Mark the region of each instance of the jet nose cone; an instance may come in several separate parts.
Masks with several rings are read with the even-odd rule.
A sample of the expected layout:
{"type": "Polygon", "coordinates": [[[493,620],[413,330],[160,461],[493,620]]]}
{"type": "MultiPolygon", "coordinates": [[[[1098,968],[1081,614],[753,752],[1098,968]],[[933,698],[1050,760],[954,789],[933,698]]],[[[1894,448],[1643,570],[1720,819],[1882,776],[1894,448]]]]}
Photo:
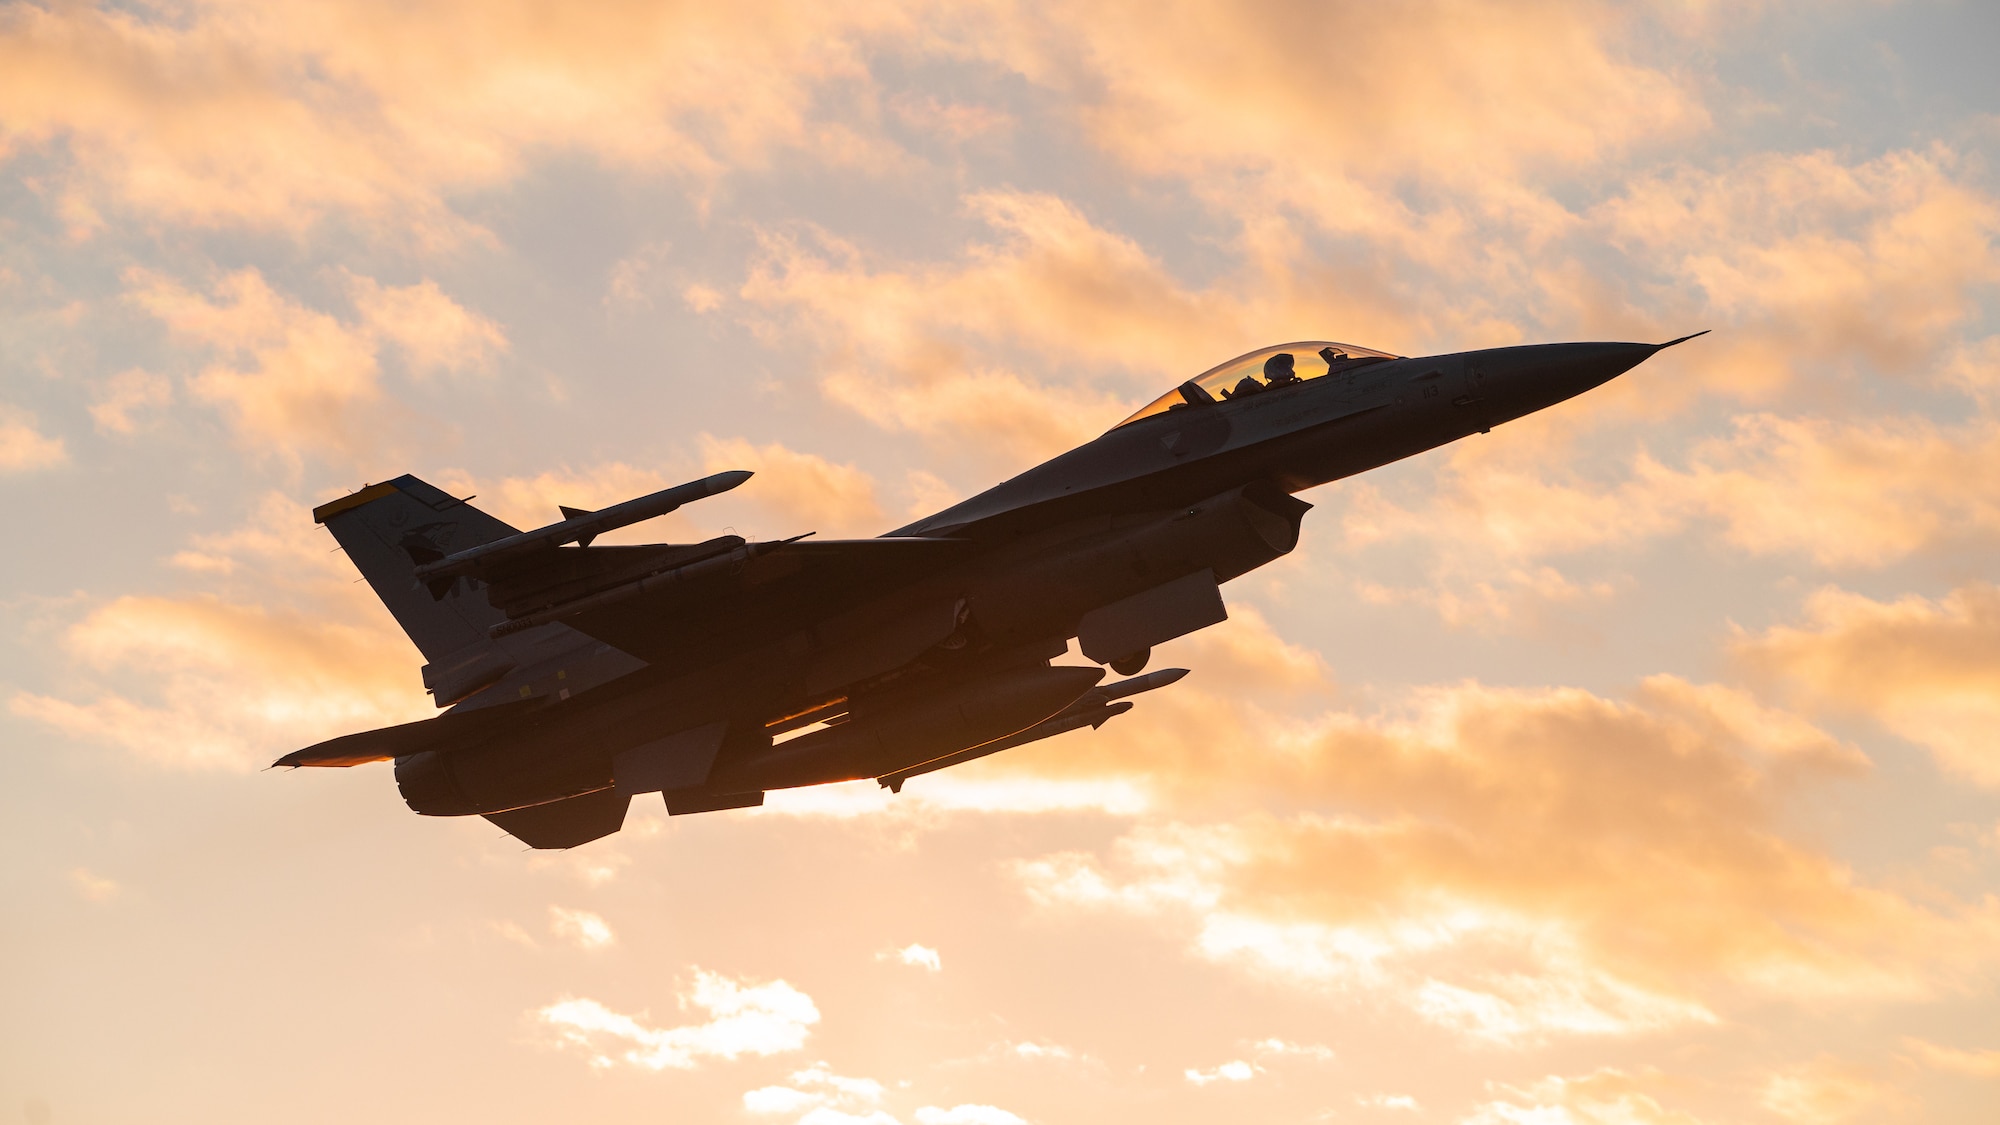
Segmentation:
{"type": "Polygon", "coordinates": [[[1543,384],[1552,401],[1560,401],[1603,384],[1635,367],[1660,350],[1658,345],[1639,343],[1599,342],[1547,345],[1544,354],[1533,357],[1532,374],[1537,382],[1543,384]]]}
{"type": "Polygon", "coordinates": [[[1517,417],[1571,398],[1623,374],[1665,348],[1682,342],[1692,336],[1660,344],[1625,342],[1562,343],[1504,349],[1504,355],[1495,352],[1491,366],[1506,416],[1517,417]]]}

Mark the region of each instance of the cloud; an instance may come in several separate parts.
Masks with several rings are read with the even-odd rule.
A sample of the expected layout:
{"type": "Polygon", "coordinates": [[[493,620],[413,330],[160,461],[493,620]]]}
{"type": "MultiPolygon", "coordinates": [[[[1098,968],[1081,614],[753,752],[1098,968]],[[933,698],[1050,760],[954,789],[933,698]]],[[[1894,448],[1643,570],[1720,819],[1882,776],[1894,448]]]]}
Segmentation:
{"type": "Polygon", "coordinates": [[[1987,1049],[1971,1050],[1946,1047],[1912,1037],[1905,1037],[1902,1045],[1916,1056],[1924,1065],[1936,1070],[1977,1078],[2000,1079],[2000,1049],[1987,1049]]]}
{"type": "Polygon", "coordinates": [[[317,616],[203,597],[173,598],[127,595],[99,607],[67,632],[62,646],[75,662],[103,677],[129,672],[151,703],[109,689],[86,701],[24,692],[11,698],[10,710],[73,737],[117,745],[158,764],[182,768],[256,769],[281,753],[339,733],[425,717],[407,644],[374,628],[326,621],[317,616]]]}
{"type": "Polygon", "coordinates": [[[1784,834],[1782,810],[1799,785],[1865,770],[1859,751],[1737,690],[1656,675],[1619,702],[1570,688],[1534,691],[1467,684],[1417,690],[1400,706],[1369,718],[1333,711],[1307,723],[1277,719],[1232,699],[1179,687],[1154,723],[1016,765],[1048,776],[1146,775],[1158,814],[1131,828],[1105,856],[1071,851],[1017,864],[1015,872],[1032,899],[1051,909],[1135,912],[1181,927],[1192,953],[1286,984],[1373,990],[1443,1028],[1502,1044],[1531,1044],[1552,1035],[1623,1035],[1717,1021],[1717,1006],[1742,998],[1886,998],[1928,995],[1992,964],[1987,945],[2000,922],[1990,906],[1921,900],[1866,883],[1846,866],[1784,834]]]}
{"type": "Polygon", "coordinates": [[[968,199],[968,207],[1001,235],[997,242],[973,244],[956,263],[879,263],[822,232],[810,241],[767,233],[762,256],[738,294],[759,317],[765,331],[816,349],[825,395],[884,428],[912,431],[951,446],[970,442],[1004,459],[1044,456],[1080,443],[1114,423],[1138,403],[1090,385],[1099,379],[1147,369],[1152,379],[1171,385],[1170,372],[1191,362],[1171,347],[1217,317],[1178,287],[1134,241],[1097,229],[1072,206],[1052,196],[991,191],[968,199]]]}
{"type": "Polygon", "coordinates": [[[2000,204],[1971,184],[1958,154],[1940,143],[1926,149],[1892,151],[1871,160],[1849,163],[1833,152],[1758,153],[1713,171],[1684,166],[1636,182],[1597,211],[1614,242],[1700,295],[1705,322],[1741,326],[1714,343],[1721,356],[1703,369],[1719,388],[1731,382],[1763,387],[1782,371],[1848,367],[1859,356],[1884,371],[1914,375],[1929,369],[1941,346],[1976,314],[1975,290],[2000,282],[1992,241],[2000,229],[2000,204]]]}
{"type": "Polygon", "coordinates": [[[375,416],[392,408],[383,402],[375,344],[367,332],[291,301],[271,288],[256,269],[245,269],[225,276],[213,287],[214,300],[163,276],[136,271],[128,275],[128,298],[164,323],[175,341],[228,357],[205,367],[187,383],[192,397],[221,409],[241,442],[253,448],[280,450],[297,446],[350,457],[375,443],[375,416]]]}
{"type": "MultiPolygon", "coordinates": [[[[1240,1083],[1249,1081],[1267,1070],[1262,1063],[1237,1058],[1207,1069],[1187,1068],[1182,1073],[1186,1081],[1198,1087],[1221,1083],[1240,1083]]],[[[1272,1060],[1289,1056],[1301,1056],[1324,1062],[1333,1058],[1332,1050],[1320,1045],[1304,1046],[1273,1038],[1251,1044],[1259,1059],[1272,1060]]]]}
{"type": "Polygon", "coordinates": [[[745,1092],[742,1099],[746,1112],[763,1115],[789,1115],[806,1111],[800,1122],[871,1122],[878,1119],[894,1123],[893,1118],[873,1108],[882,1100],[884,1089],[880,1083],[872,1079],[843,1076],[833,1073],[824,1062],[815,1064],[789,1075],[790,1086],[768,1086],[745,1092]]]}
{"type": "Polygon", "coordinates": [[[255,268],[223,275],[204,295],[160,274],[134,269],[126,274],[127,298],[162,322],[177,343],[216,355],[187,384],[191,397],[221,409],[240,441],[249,448],[296,457],[297,448],[340,457],[358,457],[379,447],[385,425],[395,422],[405,409],[384,394],[379,360],[385,342],[398,347],[412,373],[484,369],[506,341],[498,326],[458,306],[429,281],[406,287],[385,287],[371,279],[347,275],[360,315],[351,322],[308,308],[273,289],[255,268]]]}
{"type": "Polygon", "coordinates": [[[76,867],[68,873],[72,884],[78,894],[88,901],[96,903],[108,902],[117,897],[122,891],[120,884],[114,880],[95,873],[86,868],[76,867]]]}
{"type": "Polygon", "coordinates": [[[1571,579],[1546,561],[1596,551],[1632,551],[1693,530],[1752,556],[1802,559],[1832,570],[1879,568],[1945,547],[2000,541],[2000,447],[2000,427],[1983,417],[1951,427],[1914,414],[1851,422],[1824,417],[1753,413],[1734,417],[1725,433],[1696,441],[1672,462],[1641,450],[1624,473],[1579,468],[1589,463],[1539,419],[1526,419],[1520,441],[1456,444],[1446,452],[1433,487],[1418,504],[1404,507],[1370,481],[1343,486],[1342,533],[1351,551],[1393,544],[1426,544],[1434,553],[1427,586],[1412,588],[1363,583],[1362,594],[1377,603],[1429,603],[1452,623],[1514,620],[1532,608],[1610,595],[1615,586],[1571,579]]]}
{"type": "Polygon", "coordinates": [[[1330,1061],[1334,1056],[1333,1050],[1323,1045],[1317,1044],[1298,1044],[1275,1038],[1269,1038],[1252,1043],[1253,1048],[1264,1056],[1293,1056],[1310,1058],[1321,1062],[1330,1061]]]}
{"type": "Polygon", "coordinates": [[[42,434],[33,415],[17,408],[0,404],[0,473],[37,471],[65,463],[69,459],[63,438],[42,434]]]}
{"type": "Polygon", "coordinates": [[[1829,587],[1807,598],[1803,624],[1775,626],[1759,635],[1740,635],[1733,649],[1752,673],[1781,683],[1814,709],[1868,715],[1899,736],[1928,747],[1950,772],[1989,787],[2000,787],[2000,680],[2000,588],[1974,582],[1936,601],[1911,594],[1888,603],[1829,587]]]}
{"type": "Polygon", "coordinates": [[[1615,332],[1646,332],[1664,303],[1659,289],[1627,280],[1670,269],[1671,259],[1605,268],[1606,218],[1591,209],[1606,182],[1594,172],[1635,154],[1683,154],[1711,124],[1700,72],[1661,62],[1711,30],[1652,8],[1598,3],[1535,2],[1484,15],[1444,0],[1379,9],[1183,0],[1165,9],[1124,4],[1005,9],[988,41],[1009,66],[1072,103],[1092,146],[1150,182],[1185,188],[1231,231],[1230,251],[1248,267],[1204,293],[1204,310],[1241,303],[1257,342],[1328,334],[1404,351],[1421,339],[1464,345],[1522,343],[1529,323],[1616,325],[1615,332]],[[1413,84],[1398,68],[1414,51],[1451,80],[1413,84]],[[1329,308],[1344,319],[1338,332],[1325,326],[1329,308]],[[1558,69],[1537,64],[1550,56],[1565,59],[1558,69]]]}
{"type": "Polygon", "coordinates": [[[163,376],[134,367],[114,375],[99,386],[95,402],[88,408],[99,432],[129,435],[136,431],[139,424],[134,415],[139,412],[164,408],[173,401],[172,383],[163,376]]]}
{"type": "Polygon", "coordinates": [[[767,1056],[801,1049],[819,1013],[810,998],[782,980],[753,985],[696,969],[692,986],[681,994],[681,1003],[708,1012],[707,1022],[670,1028],[655,1028],[588,998],[566,998],[534,1012],[537,1021],[549,1029],[557,1045],[587,1051],[594,1067],[609,1068],[621,1062],[646,1070],[691,1069],[706,1059],[732,1060],[746,1055],[767,1056]]]}
{"type": "Polygon", "coordinates": [[[421,376],[447,371],[474,371],[486,368],[508,345],[505,335],[497,324],[456,304],[429,278],[410,286],[385,286],[370,278],[350,274],[346,276],[362,323],[400,349],[411,372],[421,376]]]}
{"type": "Polygon", "coordinates": [[[816,113],[821,97],[867,79],[860,52],[874,38],[909,31],[907,4],[875,3],[834,8],[779,0],[712,9],[620,2],[581,18],[549,21],[526,7],[499,9],[452,0],[413,5],[380,2],[333,9],[276,9],[230,0],[206,0],[159,12],[90,5],[14,6],[0,28],[0,151],[42,150],[60,154],[55,192],[79,234],[92,230],[103,212],[132,212],[181,224],[307,232],[327,216],[358,218],[382,233],[413,232],[430,246],[461,242],[479,231],[451,210],[452,195],[507,184],[548,150],[583,153],[612,166],[683,177],[695,188],[733,169],[760,166],[776,148],[803,150],[836,167],[893,167],[895,151],[844,122],[816,113]]]}
{"type": "Polygon", "coordinates": [[[550,929],[558,937],[576,944],[580,948],[591,951],[601,950],[615,943],[615,934],[601,916],[590,912],[550,905],[550,929]]]}
{"type": "Polygon", "coordinates": [[[179,595],[124,595],[98,605],[65,631],[60,647],[71,663],[87,674],[60,695],[19,692],[9,700],[10,711],[75,737],[119,746],[161,766],[196,769],[260,768],[279,754],[333,735],[416,719],[432,713],[416,676],[417,654],[365,587],[356,585],[344,556],[330,552],[305,507],[275,493],[263,496],[249,522],[233,532],[199,537],[172,562],[215,589],[179,595]]]}
{"type": "Polygon", "coordinates": [[[1244,1060],[1232,1060],[1206,1071],[1193,1068],[1185,1069],[1184,1074],[1185,1079],[1198,1087],[1224,1081],[1238,1083],[1250,1080],[1258,1073],[1260,1068],[1244,1060]]]}
{"type": "Polygon", "coordinates": [[[1027,1125],[1024,1119],[1015,1114],[991,1105],[971,1103],[957,1105],[948,1109],[934,1106],[918,1107],[914,1115],[919,1125],[1027,1125]]]}
{"type": "MultiPolygon", "coordinates": [[[[1657,1075],[1631,1075],[1610,1067],[1580,1078],[1550,1077],[1525,1088],[1503,1087],[1507,1099],[1486,1103],[1459,1121],[1459,1125],[1594,1125],[1703,1125],[1701,1120],[1689,1114],[1665,1108],[1646,1088],[1658,1084],[1657,1075]]],[[[1416,1108],[1413,1099],[1402,1099],[1411,1103],[1407,1108],[1416,1108]]]]}
{"type": "Polygon", "coordinates": [[[922,968],[934,973],[942,970],[941,959],[936,949],[913,943],[905,947],[882,954],[883,959],[894,959],[905,965],[922,968]]]}
{"type": "Polygon", "coordinates": [[[1684,470],[1669,469],[1642,458],[1637,469],[1651,494],[1669,510],[1681,508],[1719,521],[1725,541],[1754,554],[1800,554],[1828,567],[1881,566],[1954,539],[1988,540],[2000,533],[2000,489],[1989,484],[2000,471],[2000,428],[1985,420],[1948,428],[1917,415],[1846,424],[1826,419],[1748,415],[1735,420],[1733,434],[1696,445],[1684,470]]]}
{"type": "Polygon", "coordinates": [[[719,439],[705,433],[700,440],[703,469],[710,473],[742,468],[757,473],[757,479],[742,487],[745,500],[771,510],[779,518],[808,530],[818,528],[842,534],[875,534],[884,529],[882,511],[876,499],[873,478],[852,464],[836,464],[814,454],[794,451],[777,442],[759,446],[743,439],[719,439]]]}
{"type": "Polygon", "coordinates": [[[1839,1125],[1865,1113],[1896,1108],[1905,1097],[1877,1077],[1869,1067],[1843,1062],[1828,1055],[1771,1076],[1759,1097],[1764,1108],[1797,1125],[1839,1125]]]}
{"type": "Polygon", "coordinates": [[[1236,191],[1245,210],[1270,210],[1273,197],[1337,229],[1394,223],[1404,209],[1386,186],[1408,175],[1462,187],[1511,183],[1527,169],[1586,164],[1640,144],[1684,136],[1707,123],[1689,82],[1631,59],[1632,18],[1606,5],[1534,3],[1486,14],[1447,3],[1422,3],[1385,10],[1184,0],[1164,8],[1131,4],[1062,5],[1011,12],[1010,35],[992,37],[1014,67],[1074,99],[1094,143],[1139,173],[1192,180],[1211,198],[1236,191]],[[1412,83],[1397,66],[1418,52],[1449,82],[1412,83]],[[1538,64],[1551,55],[1565,59],[1558,69],[1538,64]]]}
{"type": "Polygon", "coordinates": [[[821,1106],[813,1109],[799,1119],[798,1125],[900,1125],[896,1118],[885,1111],[873,1110],[862,1113],[851,1113],[825,1106],[821,1106]]]}

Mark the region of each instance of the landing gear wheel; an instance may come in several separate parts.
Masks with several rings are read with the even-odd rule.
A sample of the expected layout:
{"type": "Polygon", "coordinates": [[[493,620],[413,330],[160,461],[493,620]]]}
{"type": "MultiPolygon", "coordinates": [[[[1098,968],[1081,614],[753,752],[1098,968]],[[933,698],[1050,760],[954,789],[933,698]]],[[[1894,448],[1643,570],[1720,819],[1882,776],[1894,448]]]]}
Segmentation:
{"type": "Polygon", "coordinates": [[[1135,652],[1112,660],[1108,663],[1111,669],[1121,675],[1129,676],[1142,672],[1150,660],[1151,652],[1150,648],[1145,648],[1135,652]]]}

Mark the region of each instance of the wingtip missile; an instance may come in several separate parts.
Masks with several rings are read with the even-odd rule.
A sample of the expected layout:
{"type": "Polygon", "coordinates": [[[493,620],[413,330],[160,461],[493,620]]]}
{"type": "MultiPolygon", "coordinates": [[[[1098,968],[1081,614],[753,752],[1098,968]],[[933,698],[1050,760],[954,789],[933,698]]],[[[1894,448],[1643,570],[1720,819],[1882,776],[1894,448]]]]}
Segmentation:
{"type": "Polygon", "coordinates": [[[563,507],[566,518],[559,522],[474,547],[417,567],[414,574],[419,582],[439,582],[534,551],[575,543],[586,545],[605,532],[669,513],[686,504],[734,489],[755,475],[751,471],[734,470],[722,472],[594,511],[563,507]]]}
{"type": "Polygon", "coordinates": [[[734,489],[750,479],[755,473],[745,470],[732,470],[713,474],[695,483],[708,485],[708,490],[705,495],[714,495],[734,489]]]}
{"type": "Polygon", "coordinates": [[[1190,673],[1188,668],[1166,668],[1101,686],[1097,689],[1107,700],[1124,698],[1168,686],[1177,682],[1190,673]]]}

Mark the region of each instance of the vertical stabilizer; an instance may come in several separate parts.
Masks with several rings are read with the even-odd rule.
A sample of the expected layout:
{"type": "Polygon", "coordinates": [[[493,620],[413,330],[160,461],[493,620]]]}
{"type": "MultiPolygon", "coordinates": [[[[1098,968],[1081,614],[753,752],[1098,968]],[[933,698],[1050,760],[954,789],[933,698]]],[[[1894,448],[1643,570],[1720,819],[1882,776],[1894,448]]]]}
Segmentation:
{"type": "Polygon", "coordinates": [[[488,628],[504,620],[504,614],[490,606],[483,589],[468,581],[454,581],[440,598],[414,579],[416,566],[474,546],[518,533],[516,528],[412,476],[405,475],[324,504],[314,510],[315,521],[326,526],[368,583],[428,661],[437,664],[448,657],[489,646],[488,628]]]}

